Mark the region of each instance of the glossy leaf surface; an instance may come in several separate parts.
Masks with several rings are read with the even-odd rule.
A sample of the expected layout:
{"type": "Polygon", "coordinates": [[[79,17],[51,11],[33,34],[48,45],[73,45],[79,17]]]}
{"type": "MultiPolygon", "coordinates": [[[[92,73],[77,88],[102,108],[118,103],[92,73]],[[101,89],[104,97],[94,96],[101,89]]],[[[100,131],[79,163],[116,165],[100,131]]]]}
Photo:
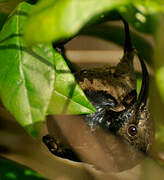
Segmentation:
{"type": "Polygon", "coordinates": [[[75,79],[60,53],[54,50],[51,44],[40,44],[31,48],[33,49],[28,48],[23,41],[22,32],[28,13],[31,10],[32,6],[26,3],[21,3],[15,11],[13,12],[4,26],[0,34],[0,72],[0,96],[4,105],[15,117],[22,126],[33,136],[37,136],[41,125],[44,120],[48,109],[48,114],[79,114],[92,113],[94,109],[75,80],[75,79]],[[51,102],[49,106],[49,101],[51,102]]]}
{"type": "Polygon", "coordinates": [[[20,124],[25,127],[27,131],[35,137],[38,133],[41,123],[45,118],[46,112],[48,107],[48,103],[52,94],[54,85],[54,69],[53,60],[54,56],[52,46],[50,45],[39,45],[31,49],[26,48],[22,36],[22,30],[27,17],[27,13],[31,10],[31,6],[26,3],[21,3],[8,19],[0,33],[0,96],[4,105],[15,117],[20,124]]]}

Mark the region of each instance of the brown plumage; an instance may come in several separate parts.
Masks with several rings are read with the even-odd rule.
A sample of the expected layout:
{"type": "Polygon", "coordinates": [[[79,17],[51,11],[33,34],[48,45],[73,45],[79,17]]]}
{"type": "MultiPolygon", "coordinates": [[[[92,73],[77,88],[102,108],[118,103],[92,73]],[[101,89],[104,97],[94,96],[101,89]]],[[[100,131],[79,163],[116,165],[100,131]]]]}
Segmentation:
{"type": "MultiPolygon", "coordinates": [[[[137,164],[148,152],[152,144],[154,136],[154,130],[152,118],[147,108],[147,103],[149,80],[147,69],[142,58],[135,50],[132,46],[130,40],[129,29],[127,24],[124,20],[126,38],[125,39],[124,55],[119,64],[115,67],[111,67],[82,69],[75,72],[76,79],[90,101],[96,109],[95,113],[87,115],[83,115],[83,118],[88,127],[90,128],[91,132],[97,139],[103,147],[106,154],[112,156],[117,167],[117,171],[121,171],[130,168],[137,164]],[[136,78],[133,66],[134,55],[138,55],[141,64],[143,77],[141,91],[138,97],[136,91],[136,78]]],[[[81,157],[84,155],[78,152],[78,148],[90,149],[91,148],[88,142],[80,140],[78,143],[67,142],[55,135],[55,138],[50,136],[44,136],[43,139],[44,143],[48,146],[49,150],[57,156],[77,161],[83,160],[95,165],[95,167],[101,168],[99,163],[94,162],[89,158],[81,157]],[[72,146],[76,153],[70,149],[72,146]],[[59,143],[55,140],[59,138],[59,143]],[[77,155],[80,154],[80,159],[77,155]],[[54,143],[56,147],[54,147],[54,143]]],[[[84,139],[87,138],[84,131],[84,139]]],[[[57,129],[53,131],[58,131],[57,129]]]]}
{"type": "Polygon", "coordinates": [[[77,79],[79,84],[84,91],[88,90],[99,91],[105,91],[109,94],[110,94],[114,97],[119,101],[132,90],[136,89],[136,76],[133,67],[133,62],[134,52],[130,52],[125,54],[118,65],[115,67],[106,66],[102,68],[102,67],[97,68],[83,69],[78,72],[75,73],[76,79],[77,79]]]}

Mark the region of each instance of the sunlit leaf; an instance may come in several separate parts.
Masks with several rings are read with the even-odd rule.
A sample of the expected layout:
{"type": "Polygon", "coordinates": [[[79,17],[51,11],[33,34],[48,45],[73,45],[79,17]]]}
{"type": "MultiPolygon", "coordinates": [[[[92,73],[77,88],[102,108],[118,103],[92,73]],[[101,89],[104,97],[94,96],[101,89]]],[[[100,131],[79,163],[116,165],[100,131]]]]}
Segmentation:
{"type": "Polygon", "coordinates": [[[55,76],[55,82],[53,94],[49,105],[48,114],[62,114],[60,113],[67,114],[84,114],[93,113],[95,110],[91,104],[87,99],[83,92],[77,83],[75,79],[63,58],[59,53],[56,53],[55,56],[55,65],[56,69],[55,76]]]}
{"type": "MultiPolygon", "coordinates": [[[[139,1],[135,0],[131,1],[126,0],[120,1],[108,0],[100,0],[102,1],[94,0],[77,0],[79,1],[73,0],[46,0],[48,1],[41,0],[37,5],[32,12],[30,16],[27,24],[25,28],[25,39],[29,44],[41,42],[53,42],[51,41],[59,42],[63,40],[68,39],[75,36],[85,25],[93,21],[102,22],[96,20],[103,19],[104,13],[108,17],[107,12],[109,12],[109,16],[111,10],[116,9],[120,12],[122,16],[138,30],[141,31],[154,34],[157,28],[157,26],[161,16],[161,14],[164,10],[163,3],[152,1],[154,0],[148,1],[139,1]]],[[[110,16],[109,18],[104,18],[106,20],[110,20],[110,16]]]]}
{"type": "Polygon", "coordinates": [[[54,59],[53,49],[51,45],[40,45],[36,46],[31,49],[26,48],[22,36],[22,30],[27,17],[27,13],[31,10],[31,5],[25,3],[21,3],[8,19],[0,33],[0,96],[2,101],[5,106],[15,117],[19,123],[29,131],[31,135],[35,136],[38,134],[41,124],[45,118],[46,112],[48,107],[48,103],[50,99],[53,90],[54,84],[54,72],[53,57],[54,59]]]}
{"type": "Polygon", "coordinates": [[[86,24],[93,18],[97,16],[100,16],[105,12],[112,10],[115,8],[128,2],[128,0],[100,0],[102,1],[96,0],[61,0],[41,0],[34,9],[31,13],[27,24],[25,28],[25,39],[29,44],[41,42],[45,42],[60,41],[71,37],[76,35],[82,27],[86,24]]]}
{"type": "Polygon", "coordinates": [[[38,133],[47,113],[47,109],[51,97],[51,102],[49,108],[48,113],[53,114],[59,114],[63,113],[70,114],[79,114],[92,113],[94,109],[84,94],[80,87],[76,83],[75,79],[61,55],[53,49],[51,44],[40,44],[30,49],[26,47],[22,37],[22,30],[27,17],[27,13],[31,10],[31,5],[22,2],[12,14],[11,16],[4,26],[0,34],[0,83],[0,96],[5,107],[14,115],[17,120],[34,138],[38,133]],[[53,85],[55,80],[55,86],[53,85]]]}

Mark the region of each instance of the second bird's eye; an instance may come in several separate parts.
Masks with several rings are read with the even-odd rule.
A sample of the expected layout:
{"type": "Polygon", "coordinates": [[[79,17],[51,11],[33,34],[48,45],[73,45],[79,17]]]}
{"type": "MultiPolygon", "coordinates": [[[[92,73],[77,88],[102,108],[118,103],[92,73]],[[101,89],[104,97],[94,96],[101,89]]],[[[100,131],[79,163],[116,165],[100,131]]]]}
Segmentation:
{"type": "Polygon", "coordinates": [[[130,127],[129,125],[127,132],[128,130],[128,135],[132,136],[136,136],[137,134],[137,127],[135,125],[131,125],[130,127]]]}

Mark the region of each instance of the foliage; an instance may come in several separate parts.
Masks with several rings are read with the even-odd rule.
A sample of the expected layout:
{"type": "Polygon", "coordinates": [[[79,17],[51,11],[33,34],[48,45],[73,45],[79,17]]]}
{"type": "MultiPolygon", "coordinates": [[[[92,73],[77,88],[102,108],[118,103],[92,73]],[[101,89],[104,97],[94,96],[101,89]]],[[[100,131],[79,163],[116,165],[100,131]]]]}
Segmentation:
{"type": "MultiPolygon", "coordinates": [[[[149,4],[141,2],[124,0],[125,1],[108,1],[104,0],[99,3],[95,0],[87,1],[74,1],[66,0],[62,1],[58,0],[49,0],[47,1],[41,1],[32,7],[32,5],[25,3],[21,3],[11,14],[7,20],[0,34],[1,48],[2,52],[0,56],[4,61],[0,65],[3,70],[1,73],[0,83],[1,85],[0,94],[2,101],[5,106],[16,118],[22,126],[24,126],[34,137],[38,134],[41,124],[44,120],[46,114],[61,114],[59,113],[75,114],[92,113],[94,109],[89,102],[80,88],[76,83],[74,78],[60,53],[52,49],[51,42],[59,43],[67,41],[79,33],[98,37],[123,45],[123,29],[99,24],[110,19],[119,19],[121,15],[137,29],[148,32],[148,24],[155,25],[147,16],[156,17],[162,10],[160,4],[150,1],[149,4]],[[140,13],[142,9],[142,16],[148,19],[144,22],[139,19],[128,19],[136,16],[140,13]],[[38,43],[46,43],[27,48],[26,42],[29,44],[38,43]],[[14,70],[7,74],[9,67],[14,70]],[[127,14],[130,7],[131,13],[129,17],[127,14]],[[90,7],[90,11],[86,11],[86,7],[90,7]],[[22,36],[24,31],[25,43],[22,36]],[[30,15],[27,21],[27,14],[31,14],[30,15]],[[66,110],[66,105],[68,105],[66,110]]],[[[136,48],[150,64],[152,57],[153,47],[149,42],[133,32],[132,39],[136,48]]],[[[154,22],[157,24],[159,19],[154,22]]]]}
{"type": "Polygon", "coordinates": [[[0,96],[2,101],[5,106],[15,117],[18,121],[31,135],[36,136],[39,132],[40,127],[45,118],[45,114],[59,114],[65,111],[66,114],[75,114],[90,113],[94,111],[94,109],[89,102],[75,80],[62,56],[57,51],[53,50],[51,43],[47,44],[41,44],[34,46],[31,48],[27,47],[22,36],[22,31],[27,18],[27,14],[31,11],[32,6],[26,3],[21,3],[12,13],[4,25],[0,33],[0,59],[4,59],[0,63],[1,72],[0,81],[0,96]],[[68,104],[65,110],[65,104],[68,104]]]}
{"type": "Polygon", "coordinates": [[[158,24],[158,19],[154,17],[158,16],[161,10],[162,12],[160,4],[151,1],[143,3],[142,1],[132,1],[124,0],[120,1],[109,0],[111,1],[102,0],[101,2],[97,0],[90,0],[89,2],[85,0],[78,0],[80,1],[72,0],[66,0],[62,1],[58,0],[55,1],[51,0],[46,0],[48,1],[41,0],[33,10],[30,15],[28,22],[25,28],[25,39],[29,44],[41,42],[48,42],[53,41],[60,42],[71,37],[75,36],[86,24],[90,23],[98,16],[99,18],[103,17],[103,14],[111,10],[116,9],[124,16],[127,21],[131,23],[134,27],[145,32],[152,32],[152,27],[154,27],[154,23],[158,24]],[[90,11],[86,11],[87,8],[90,11]],[[39,31],[37,30],[40,26],[39,31]],[[130,14],[128,13],[130,9],[130,14]],[[152,19],[154,20],[152,23],[152,19]]]}
{"type": "MultiPolygon", "coordinates": [[[[118,27],[102,23],[112,20],[118,20],[122,17],[137,31],[146,33],[156,38],[158,45],[155,52],[155,56],[153,59],[153,47],[151,43],[137,33],[132,31],[132,40],[133,44],[147,62],[155,67],[155,78],[157,87],[159,92],[159,96],[158,100],[161,101],[161,110],[164,106],[164,88],[163,84],[164,78],[164,70],[162,58],[162,51],[164,46],[163,31],[163,25],[159,26],[163,19],[164,5],[162,0],[107,0],[52,0],[40,0],[37,4],[35,0],[30,0],[21,3],[17,0],[1,0],[0,3],[0,68],[0,97],[3,104],[14,116],[19,123],[34,137],[38,135],[41,125],[45,119],[46,115],[51,114],[82,114],[94,112],[94,109],[77,83],[66,62],[63,56],[52,46],[52,41],[56,46],[63,44],[79,34],[93,36],[101,38],[107,41],[111,41],[122,46],[124,41],[122,27],[118,27]]],[[[156,125],[157,129],[155,145],[157,150],[163,150],[164,140],[163,142],[164,130],[163,113],[154,111],[154,116],[157,117],[156,125]]],[[[151,107],[158,106],[152,97],[151,107]]],[[[156,85],[152,84],[152,90],[156,85]]]]}

